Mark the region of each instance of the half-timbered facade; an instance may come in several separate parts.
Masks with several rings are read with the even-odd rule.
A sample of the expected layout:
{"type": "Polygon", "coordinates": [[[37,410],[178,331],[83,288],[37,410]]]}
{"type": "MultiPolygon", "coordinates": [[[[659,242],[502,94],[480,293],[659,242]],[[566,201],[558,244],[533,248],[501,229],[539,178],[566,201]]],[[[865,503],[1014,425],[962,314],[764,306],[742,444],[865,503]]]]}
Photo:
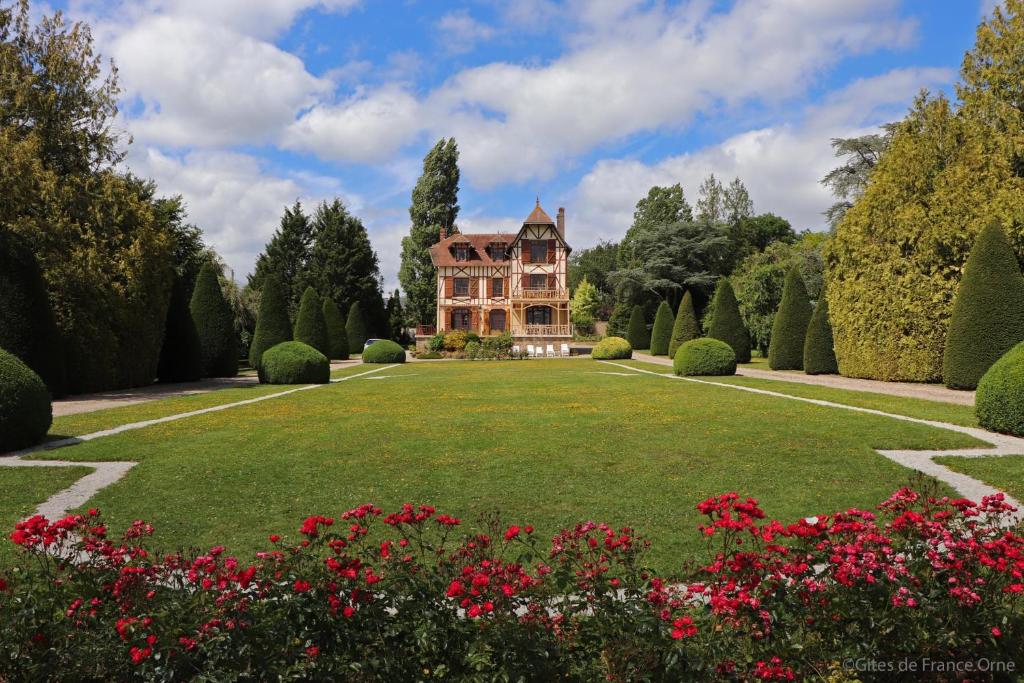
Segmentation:
{"type": "Polygon", "coordinates": [[[509,332],[519,340],[564,340],[572,336],[569,309],[567,259],[571,250],[565,240],[564,209],[560,208],[555,222],[541,207],[539,201],[518,232],[475,234],[458,233],[446,236],[430,249],[431,259],[437,270],[437,307],[436,330],[443,331],[461,329],[483,335],[509,332]]]}

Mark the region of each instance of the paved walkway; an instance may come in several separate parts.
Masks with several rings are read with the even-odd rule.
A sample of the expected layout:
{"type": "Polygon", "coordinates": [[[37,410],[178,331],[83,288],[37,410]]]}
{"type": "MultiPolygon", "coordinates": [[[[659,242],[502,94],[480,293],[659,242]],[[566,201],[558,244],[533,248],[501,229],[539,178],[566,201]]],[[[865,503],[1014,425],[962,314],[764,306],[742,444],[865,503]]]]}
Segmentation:
{"type": "MultiPolygon", "coordinates": [[[[760,368],[738,367],[736,374],[740,376],[821,386],[847,390],[875,393],[971,406],[974,405],[975,392],[954,390],[935,384],[891,382],[844,377],[836,375],[808,375],[799,371],[774,371],[760,368]]],[[[633,359],[668,366],[672,366],[672,361],[666,357],[633,352],[633,359]]]]}
{"type": "MultiPolygon", "coordinates": [[[[221,389],[252,385],[259,382],[256,373],[226,378],[213,378],[194,382],[159,384],[136,388],[77,395],[53,401],[53,416],[57,417],[137,404],[159,399],[204,393],[221,389]]],[[[332,361],[331,370],[359,363],[358,359],[348,361],[332,361]]]]}

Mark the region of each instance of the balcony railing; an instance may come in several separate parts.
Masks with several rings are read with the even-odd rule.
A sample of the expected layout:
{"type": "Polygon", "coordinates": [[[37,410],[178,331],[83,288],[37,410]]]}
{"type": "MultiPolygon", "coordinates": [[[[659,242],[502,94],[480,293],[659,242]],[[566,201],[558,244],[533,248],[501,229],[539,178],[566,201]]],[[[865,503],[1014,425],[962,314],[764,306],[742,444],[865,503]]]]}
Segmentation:
{"type": "Polygon", "coordinates": [[[564,299],[568,298],[566,289],[550,288],[521,288],[517,293],[513,292],[513,298],[536,300],[564,299]]]}
{"type": "Polygon", "coordinates": [[[433,336],[437,331],[435,325],[417,325],[416,330],[416,336],[433,336]]]}
{"type": "Polygon", "coordinates": [[[529,324],[513,330],[513,335],[524,336],[571,336],[571,329],[569,325],[533,325],[529,324]]]}

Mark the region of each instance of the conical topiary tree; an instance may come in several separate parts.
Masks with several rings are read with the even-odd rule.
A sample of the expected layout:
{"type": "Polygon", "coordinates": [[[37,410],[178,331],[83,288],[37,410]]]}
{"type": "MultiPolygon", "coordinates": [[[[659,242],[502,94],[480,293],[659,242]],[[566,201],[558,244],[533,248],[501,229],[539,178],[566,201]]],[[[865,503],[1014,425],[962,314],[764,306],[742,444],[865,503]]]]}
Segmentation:
{"type": "Polygon", "coordinates": [[[667,302],[663,300],[660,304],[657,310],[653,327],[651,332],[650,349],[652,355],[667,355],[672,335],[672,331],[674,324],[674,318],[671,308],[667,302]]]}
{"type": "Polygon", "coordinates": [[[953,306],[943,359],[943,379],[946,386],[955,389],[974,389],[989,367],[1024,338],[1024,279],[1011,246],[999,224],[993,222],[981,231],[969,255],[953,306]]]}
{"type": "Polygon", "coordinates": [[[837,374],[839,370],[834,348],[833,333],[828,313],[828,303],[823,291],[811,317],[805,340],[803,366],[806,374],[837,374]]]}
{"type": "Polygon", "coordinates": [[[223,377],[236,375],[238,371],[238,337],[234,325],[234,316],[231,306],[225,297],[218,279],[218,269],[214,264],[207,262],[201,269],[197,277],[190,304],[190,310],[200,341],[203,373],[203,377],[223,377]]]}
{"type": "Polygon", "coordinates": [[[0,347],[17,357],[40,377],[54,397],[63,396],[67,391],[63,347],[58,329],[55,323],[45,282],[34,253],[24,241],[9,231],[0,228],[0,347]]]}
{"type": "Polygon", "coordinates": [[[186,382],[199,380],[203,374],[202,345],[190,309],[187,289],[188,285],[184,278],[178,276],[173,285],[167,315],[163,340],[157,370],[157,379],[161,382],[186,382]]]}
{"type": "Polygon", "coordinates": [[[644,349],[648,349],[650,345],[650,332],[647,328],[644,314],[643,307],[639,305],[635,305],[632,310],[627,327],[627,339],[634,350],[644,349]]]}
{"type": "Polygon", "coordinates": [[[807,292],[798,267],[794,265],[787,271],[781,302],[773,323],[769,351],[769,367],[773,370],[803,370],[804,342],[812,313],[812,309],[807,292]]]}
{"type": "Polygon", "coordinates": [[[726,342],[735,352],[737,363],[750,363],[751,354],[750,335],[743,322],[733,288],[728,278],[723,278],[719,281],[714,297],[713,305],[714,314],[708,332],[708,337],[726,342]]]}
{"type": "Polygon", "coordinates": [[[349,353],[359,353],[361,354],[366,341],[369,337],[368,327],[359,302],[352,303],[348,313],[346,325],[349,353]]]}
{"type": "Polygon", "coordinates": [[[323,298],[322,310],[327,332],[328,344],[329,349],[328,358],[338,360],[347,360],[349,356],[348,338],[344,320],[338,307],[332,298],[323,298]]]}
{"type": "Polygon", "coordinates": [[[255,329],[249,351],[249,364],[254,368],[259,368],[262,356],[265,351],[280,343],[292,340],[292,328],[288,313],[288,303],[283,284],[276,274],[271,273],[264,277],[260,294],[260,306],[255,329]]]}
{"type": "Polygon", "coordinates": [[[676,351],[683,343],[700,337],[700,329],[696,315],[691,292],[687,290],[681,300],[678,308],[673,327],[672,334],[668,350],[668,356],[674,359],[676,351]]]}
{"type": "Polygon", "coordinates": [[[295,323],[293,337],[295,341],[302,342],[314,348],[326,356],[329,354],[328,338],[326,324],[324,319],[321,299],[312,287],[307,287],[301,299],[295,323]]]}

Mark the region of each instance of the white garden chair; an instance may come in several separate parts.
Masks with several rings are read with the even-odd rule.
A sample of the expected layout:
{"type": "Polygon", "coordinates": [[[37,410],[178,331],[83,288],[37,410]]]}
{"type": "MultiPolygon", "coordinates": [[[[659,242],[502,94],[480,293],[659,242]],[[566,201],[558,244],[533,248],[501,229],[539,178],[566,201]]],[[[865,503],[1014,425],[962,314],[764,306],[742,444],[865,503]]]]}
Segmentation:
{"type": "Polygon", "coordinates": [[[546,355],[549,357],[555,357],[555,350],[553,344],[548,344],[546,347],[546,355]]]}
{"type": "Polygon", "coordinates": [[[536,351],[535,347],[531,344],[528,344],[526,348],[527,348],[527,355],[530,357],[536,357],[536,351]]]}
{"type": "Polygon", "coordinates": [[[512,354],[518,356],[520,353],[520,346],[518,345],[513,345],[512,350],[512,354]]]}
{"type": "Polygon", "coordinates": [[[560,347],[560,355],[567,357],[571,355],[569,345],[563,342],[560,347]]]}

